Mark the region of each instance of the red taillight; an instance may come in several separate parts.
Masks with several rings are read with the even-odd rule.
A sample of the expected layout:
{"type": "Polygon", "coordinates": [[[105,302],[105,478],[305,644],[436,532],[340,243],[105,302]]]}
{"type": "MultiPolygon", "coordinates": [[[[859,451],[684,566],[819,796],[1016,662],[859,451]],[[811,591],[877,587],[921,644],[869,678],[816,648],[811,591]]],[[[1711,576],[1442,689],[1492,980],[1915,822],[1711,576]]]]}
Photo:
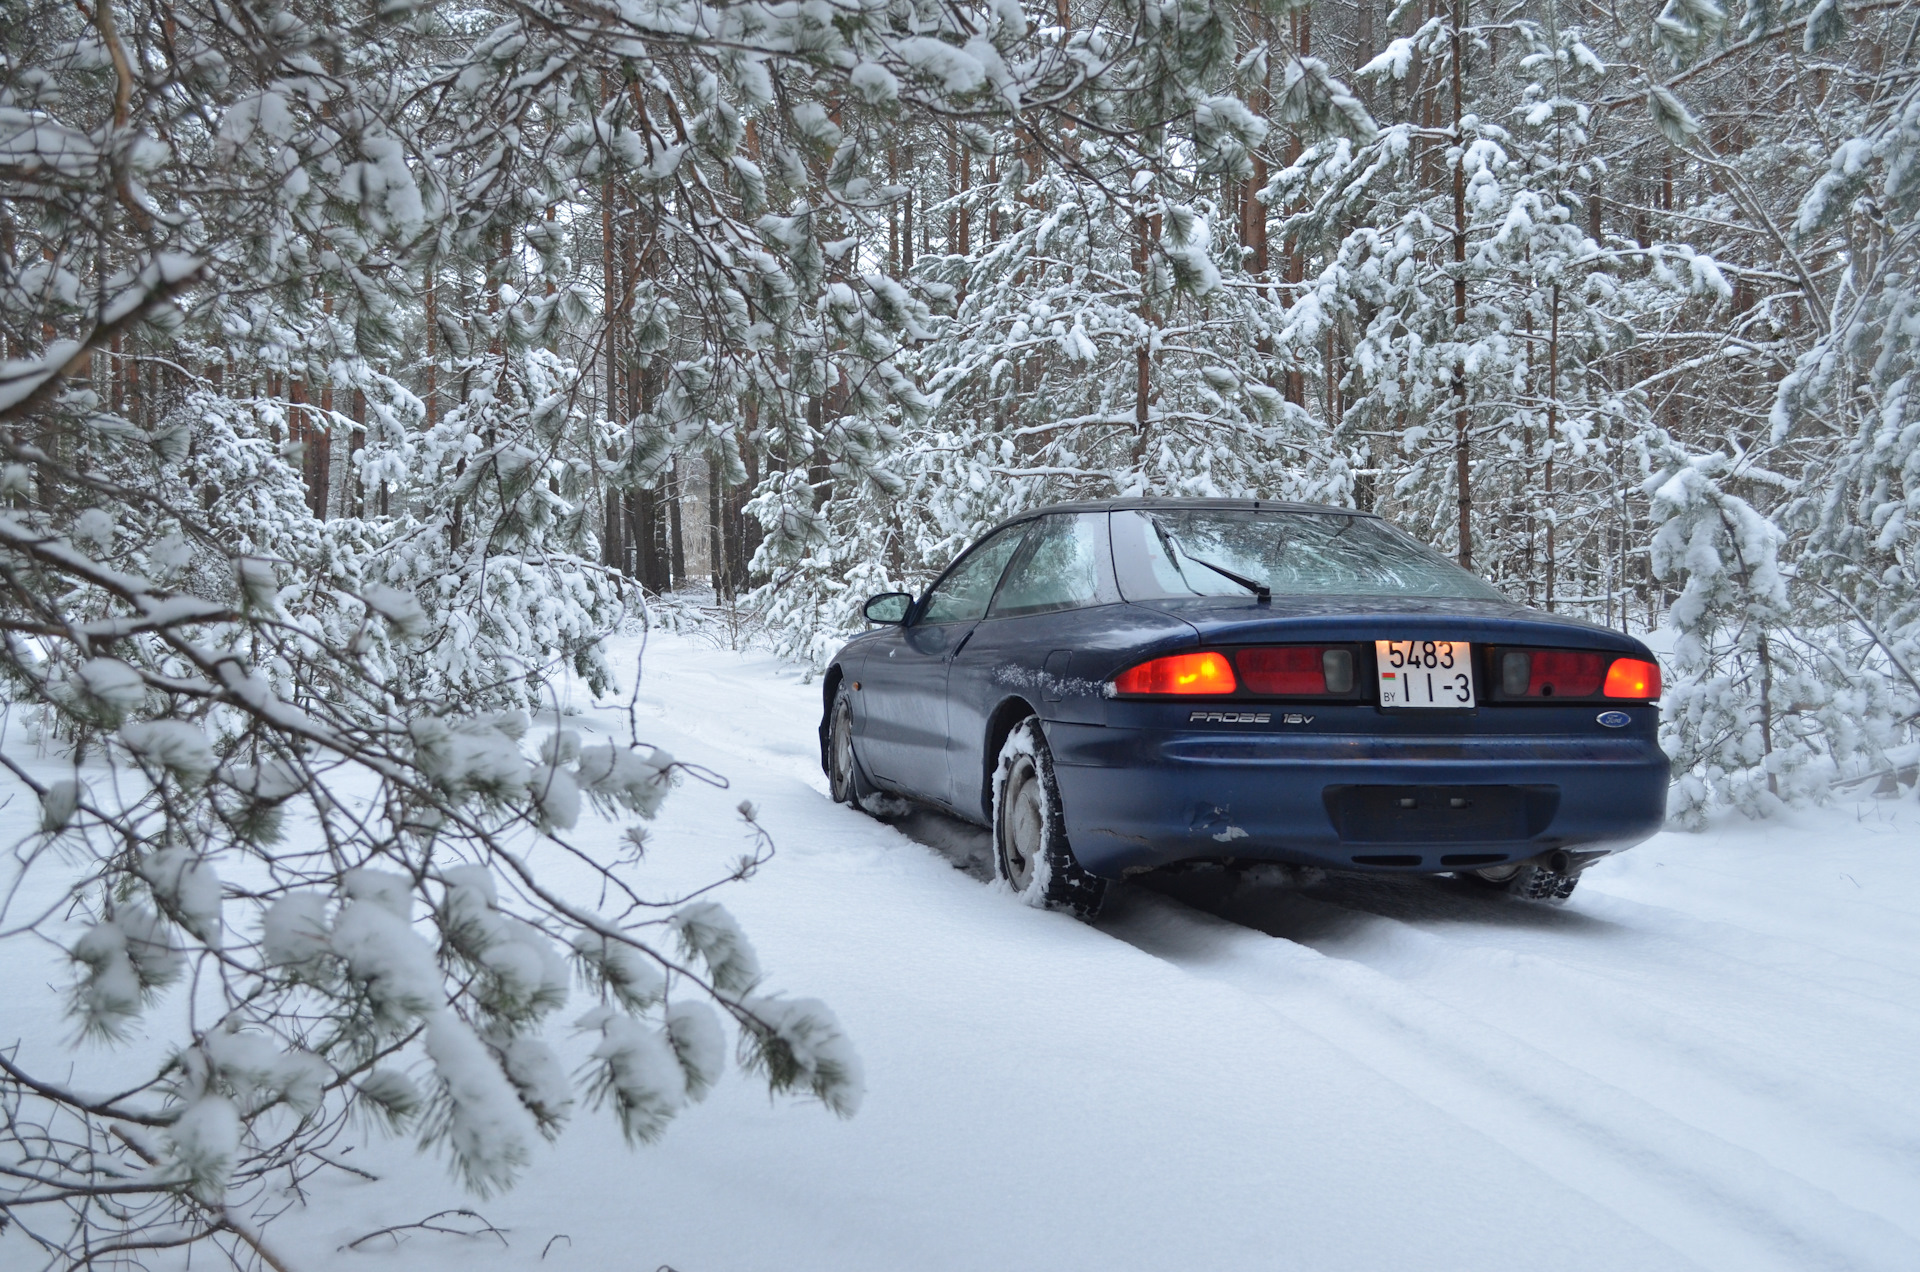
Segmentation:
{"type": "Polygon", "coordinates": [[[1318,647],[1272,647],[1240,650],[1234,658],[1247,691],[1258,694],[1284,696],[1343,694],[1350,692],[1353,685],[1352,655],[1349,650],[1318,647]]]}
{"type": "Polygon", "coordinates": [[[1497,650],[1495,665],[1503,699],[1590,699],[1598,697],[1653,700],[1661,695],[1661,675],[1656,663],[1598,652],[1570,650],[1497,650]]]}
{"type": "Polygon", "coordinates": [[[1151,660],[1120,673],[1113,681],[1115,691],[1124,694],[1228,695],[1236,690],[1236,682],[1232,667],[1223,655],[1211,651],[1173,655],[1151,660]]]}
{"type": "Polygon", "coordinates": [[[1235,660],[1250,692],[1265,694],[1323,694],[1326,689],[1320,649],[1310,647],[1241,650],[1235,660]]]}
{"type": "Polygon", "coordinates": [[[1662,693],[1661,672],[1656,663],[1630,658],[1619,658],[1613,662],[1605,677],[1604,696],[1611,698],[1657,699],[1662,693]]]}
{"type": "Polygon", "coordinates": [[[1600,690],[1607,660],[1605,654],[1579,651],[1535,651],[1530,655],[1531,663],[1526,694],[1530,697],[1590,697],[1600,690]]]}

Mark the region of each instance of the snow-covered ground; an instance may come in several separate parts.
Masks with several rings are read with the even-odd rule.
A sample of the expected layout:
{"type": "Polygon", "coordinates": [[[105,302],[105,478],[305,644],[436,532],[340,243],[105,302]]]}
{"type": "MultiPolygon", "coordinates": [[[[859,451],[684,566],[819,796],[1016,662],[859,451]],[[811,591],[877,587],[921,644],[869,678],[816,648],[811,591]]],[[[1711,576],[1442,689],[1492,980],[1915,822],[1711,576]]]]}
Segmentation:
{"type": "MultiPolygon", "coordinates": [[[[310,1202],[271,1231],[299,1269],[505,1270],[543,1267],[714,1272],[1083,1269],[1726,1269],[1730,1272],[1920,1269],[1920,807],[1868,801],[1772,824],[1662,837],[1592,871],[1565,908],[1529,905],[1446,882],[1333,878],[1303,889],[1241,884],[1218,872],[1119,889],[1096,926],[1026,909],[979,881],[982,834],[925,812],[891,827],[828,801],[815,754],[819,688],[773,660],[655,635],[638,696],[642,736],[731,780],[728,791],[689,782],[668,801],[640,876],[655,892],[709,877],[744,846],[731,807],[751,797],[780,847],[760,876],[725,893],[779,989],[825,997],[862,1049],[869,1095],[853,1120],[782,1100],[735,1072],[653,1146],[629,1151],[605,1116],[582,1111],[514,1192],[476,1204],[405,1142],[376,1145],[352,1155],[378,1182],[337,1175],[308,1183],[310,1202]],[[469,1204],[504,1237],[423,1235],[340,1250],[361,1233],[469,1204]]],[[[12,974],[0,989],[0,1045],[52,1000],[12,974]]],[[[625,705],[579,698],[573,726],[625,735],[625,705]]]]}

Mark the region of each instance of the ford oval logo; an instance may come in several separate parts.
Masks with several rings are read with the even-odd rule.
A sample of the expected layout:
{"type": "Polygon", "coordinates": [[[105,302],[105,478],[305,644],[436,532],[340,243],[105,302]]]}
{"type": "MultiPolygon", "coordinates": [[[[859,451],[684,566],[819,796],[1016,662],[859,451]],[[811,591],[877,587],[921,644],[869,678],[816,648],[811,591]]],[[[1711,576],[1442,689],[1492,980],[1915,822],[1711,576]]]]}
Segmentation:
{"type": "Polygon", "coordinates": [[[1626,712],[1615,710],[1610,710],[1601,713],[1596,717],[1598,723],[1605,727],[1612,728],[1622,728],[1631,722],[1631,716],[1626,712]]]}

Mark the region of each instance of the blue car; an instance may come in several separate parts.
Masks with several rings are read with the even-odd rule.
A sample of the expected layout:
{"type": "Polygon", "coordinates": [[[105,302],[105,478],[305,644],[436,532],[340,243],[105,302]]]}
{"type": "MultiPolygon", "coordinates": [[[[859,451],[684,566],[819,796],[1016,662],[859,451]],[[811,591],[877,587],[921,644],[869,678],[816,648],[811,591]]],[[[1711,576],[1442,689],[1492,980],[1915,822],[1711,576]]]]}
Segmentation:
{"type": "Polygon", "coordinates": [[[892,592],[869,599],[864,613],[876,626],[841,649],[824,678],[821,756],[836,800],[867,805],[881,792],[931,804],[991,828],[996,875],[1030,904],[1092,915],[1109,880],[1195,860],[1466,877],[1535,900],[1565,899],[1588,864],[1648,837],[1663,823],[1670,766],[1657,741],[1660,668],[1645,644],[1605,627],[1524,607],[1378,516],[1346,509],[1251,500],[1121,499],[1046,507],[999,525],[961,556],[921,597],[892,592]]]}

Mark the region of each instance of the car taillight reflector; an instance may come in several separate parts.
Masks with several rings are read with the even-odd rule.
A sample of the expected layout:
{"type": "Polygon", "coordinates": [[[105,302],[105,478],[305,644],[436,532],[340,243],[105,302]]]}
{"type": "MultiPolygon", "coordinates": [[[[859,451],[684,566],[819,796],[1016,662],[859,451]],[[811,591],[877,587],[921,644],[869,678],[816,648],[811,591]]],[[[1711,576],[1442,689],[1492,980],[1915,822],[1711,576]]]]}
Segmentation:
{"type": "Polygon", "coordinates": [[[1566,650],[1507,650],[1496,653],[1501,693],[1504,698],[1568,699],[1618,698],[1651,700],[1661,696],[1661,673],[1656,663],[1597,652],[1566,650]]]}
{"type": "Polygon", "coordinates": [[[1350,650],[1318,647],[1276,647],[1240,650],[1234,659],[1247,690],[1254,693],[1285,696],[1350,693],[1353,685],[1353,664],[1350,650]]]}
{"type": "Polygon", "coordinates": [[[1611,698],[1656,699],[1662,692],[1661,671],[1656,663],[1630,658],[1615,659],[1606,673],[1604,695],[1611,698]]]}
{"type": "Polygon", "coordinates": [[[1589,697],[1600,691],[1608,656],[1598,652],[1539,650],[1523,656],[1529,658],[1526,697],[1589,697]]]}
{"type": "Polygon", "coordinates": [[[1237,687],[1233,669],[1224,656],[1214,651],[1173,655],[1150,660],[1120,673],[1113,682],[1116,691],[1123,694],[1232,694],[1237,687]]]}

